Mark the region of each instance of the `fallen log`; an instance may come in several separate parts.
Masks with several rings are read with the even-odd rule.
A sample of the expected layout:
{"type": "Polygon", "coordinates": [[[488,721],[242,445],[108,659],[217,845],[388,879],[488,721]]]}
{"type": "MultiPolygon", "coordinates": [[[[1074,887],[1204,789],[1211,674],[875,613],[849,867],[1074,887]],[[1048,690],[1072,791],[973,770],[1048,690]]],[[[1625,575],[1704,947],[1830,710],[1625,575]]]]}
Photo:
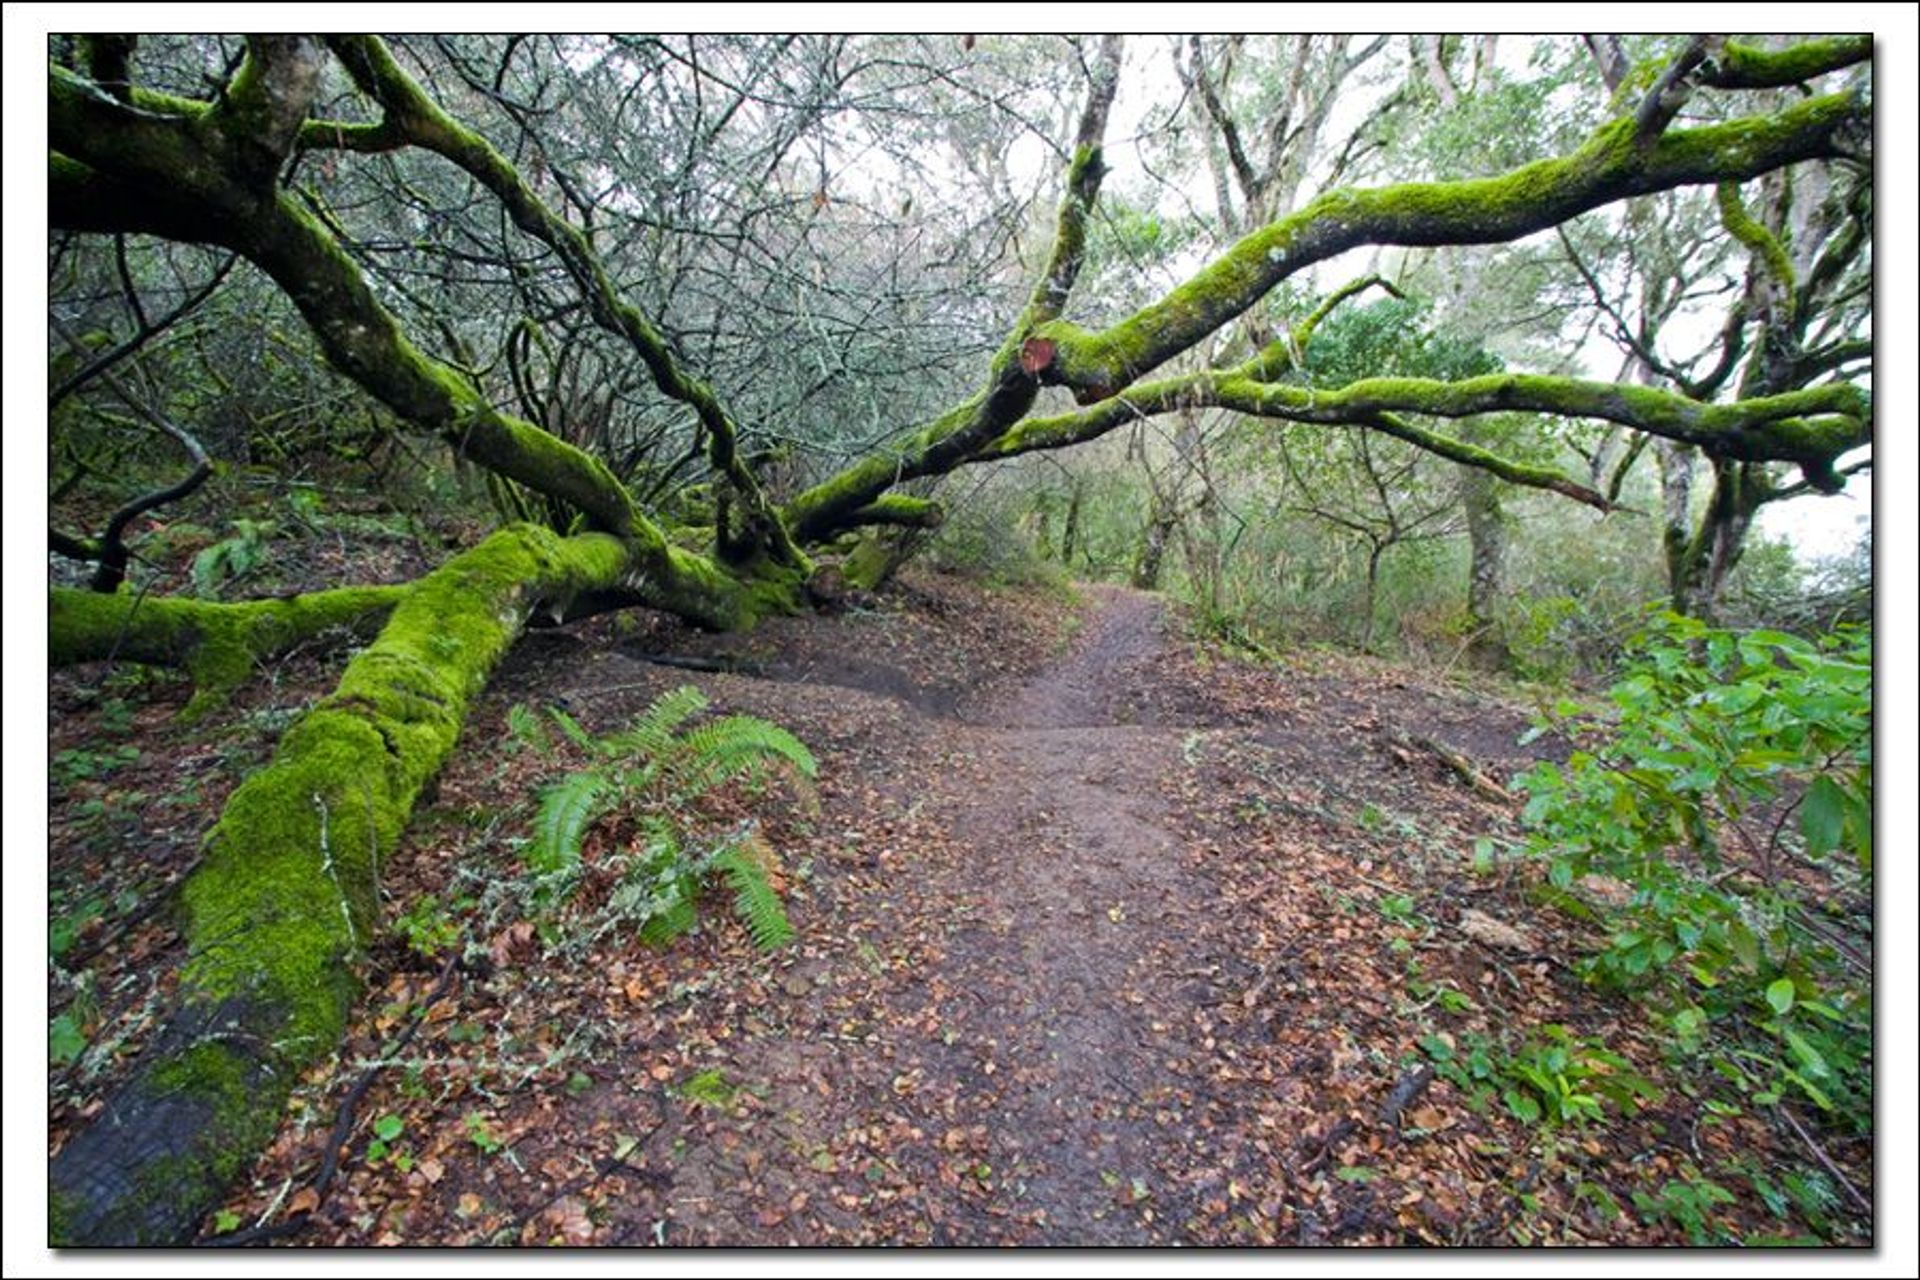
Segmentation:
{"type": "Polygon", "coordinates": [[[347,665],[337,688],[285,732],[272,763],[237,788],[205,842],[203,861],[181,886],[182,935],[188,948],[173,1009],[152,1043],[91,1126],[77,1133],[51,1161],[48,1240],[56,1247],[184,1243],[271,1138],[295,1079],[339,1044],[359,982],[354,966],[377,920],[380,865],[391,855],[423,789],[451,753],[471,703],[536,606],[618,582],[631,563],[625,543],[601,533],[565,538],[533,525],[504,528],[407,588],[379,637],[347,665]]]}

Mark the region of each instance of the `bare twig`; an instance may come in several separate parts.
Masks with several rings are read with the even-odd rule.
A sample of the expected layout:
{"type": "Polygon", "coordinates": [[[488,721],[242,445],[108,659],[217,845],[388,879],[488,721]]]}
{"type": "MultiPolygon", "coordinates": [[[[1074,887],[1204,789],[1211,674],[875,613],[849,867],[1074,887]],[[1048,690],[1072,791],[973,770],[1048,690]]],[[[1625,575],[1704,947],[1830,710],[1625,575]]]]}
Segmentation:
{"type": "Polygon", "coordinates": [[[1779,1112],[1823,1167],[1841,1184],[1858,1208],[1871,1216],[1873,1209],[1871,1202],[1833,1161],[1817,1141],[1811,1136],[1790,1111],[1782,1107],[1779,1112]]]}

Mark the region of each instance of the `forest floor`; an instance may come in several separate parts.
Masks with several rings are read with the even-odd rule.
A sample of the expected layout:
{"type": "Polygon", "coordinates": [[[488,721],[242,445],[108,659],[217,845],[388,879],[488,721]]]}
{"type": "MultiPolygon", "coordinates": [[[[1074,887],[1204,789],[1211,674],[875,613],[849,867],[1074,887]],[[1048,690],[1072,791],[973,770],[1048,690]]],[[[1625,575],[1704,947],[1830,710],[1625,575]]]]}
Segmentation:
{"type": "MultiPolygon", "coordinates": [[[[1597,996],[1564,963],[1599,940],[1577,915],[1542,907],[1534,869],[1505,853],[1520,807],[1498,784],[1566,746],[1550,736],[1517,747],[1531,714],[1502,695],[1369,660],[1310,653],[1253,663],[1189,639],[1158,596],[1087,586],[1074,601],[916,574],[841,615],[778,619],[743,637],[609,619],[528,635],[475,709],[455,760],[417,816],[384,886],[389,926],[367,963],[368,993],[340,1055],[311,1073],[252,1180],[207,1225],[208,1238],[310,1214],[297,1244],[964,1245],[1715,1243],[1812,1234],[1863,1242],[1871,1226],[1846,1197],[1872,1195],[1870,1139],[1813,1152],[1757,1114],[1712,1115],[1665,1074],[1663,1037],[1631,1004],[1597,996]],[[797,938],[765,953],[718,900],[693,935],[650,949],[610,912],[593,869],[631,842],[638,815],[614,815],[588,839],[584,890],[559,911],[536,905],[518,856],[539,787],[585,761],[570,745],[509,728],[515,708],[564,707],[594,734],[621,728],[665,690],[697,683],[719,710],[759,715],[792,729],[820,759],[815,792],[727,790],[681,820],[700,830],[761,821],[797,938]],[[1660,1096],[1582,1127],[1523,1122],[1471,1076],[1550,1046],[1551,1027],[1628,1059],[1660,1096]],[[1827,1180],[1833,1220],[1778,1217],[1755,1188],[1787,1167],[1827,1180]],[[324,1199],[309,1185],[349,1096],[353,1134],[324,1199]],[[1474,787],[1432,747],[1469,759],[1492,784],[1474,787]],[[694,674],[661,658],[728,667],[694,674]]],[[[51,1145],[97,1109],[164,1000],[176,942],[155,902],[190,864],[200,830],[269,730],[327,687],[331,665],[297,658],[187,740],[167,722],[186,694],[178,682],[56,674],[52,846],[57,954],[91,982],[87,1053],[50,1073],[51,1145]]]]}

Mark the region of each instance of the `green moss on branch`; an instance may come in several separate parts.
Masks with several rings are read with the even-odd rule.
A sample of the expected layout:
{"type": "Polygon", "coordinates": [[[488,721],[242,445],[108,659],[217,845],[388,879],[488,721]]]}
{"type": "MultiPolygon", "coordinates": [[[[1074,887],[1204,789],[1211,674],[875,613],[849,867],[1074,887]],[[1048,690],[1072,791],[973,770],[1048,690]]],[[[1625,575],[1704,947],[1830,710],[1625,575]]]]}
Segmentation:
{"type": "Polygon", "coordinates": [[[399,585],[334,589],[285,598],[236,603],[220,603],[173,597],[142,597],[128,592],[98,593],[55,587],[50,591],[49,658],[53,666],[113,658],[183,668],[193,678],[197,691],[182,715],[192,719],[217,706],[252,673],[256,662],[280,655],[299,644],[335,630],[364,639],[370,637],[408,588],[399,585]]]}
{"type": "Polygon", "coordinates": [[[177,1243],[270,1136],[293,1079],[336,1045],[358,984],[352,969],[374,926],[379,882],[421,791],[452,751],[472,701],[533,610],[621,583],[632,564],[627,546],[606,534],[562,537],[529,524],[501,530],[407,589],[376,641],[348,665],[336,690],[288,729],[271,764],[237,788],[206,841],[203,861],[180,890],[186,952],[175,1009],[153,1052],[107,1110],[114,1116],[150,1116],[151,1124],[103,1123],[84,1131],[54,1162],[51,1180],[64,1223],[62,1244],[177,1243]]]}
{"type": "Polygon", "coordinates": [[[1700,74],[1701,82],[1722,89],[1778,88],[1801,84],[1834,71],[1869,60],[1872,56],[1872,35],[1853,35],[1803,41],[1782,50],[1768,50],[1729,40],[1700,74]]]}
{"type": "Polygon", "coordinates": [[[1678,187],[1748,179],[1795,162],[1841,154],[1854,134],[1865,137],[1871,110],[1856,94],[1835,94],[1808,100],[1774,114],[1640,138],[1630,117],[1608,124],[1570,155],[1534,162],[1498,177],[1334,191],[1246,237],[1166,296],[1106,330],[1093,333],[1059,320],[1036,331],[1054,344],[1055,357],[1042,376],[1089,394],[1112,394],[1230,322],[1276,285],[1306,267],[1364,244],[1421,246],[1502,243],[1554,226],[1584,212],[1624,198],[1678,187]]]}
{"type": "Polygon", "coordinates": [[[939,527],[944,520],[944,508],[937,502],[908,495],[887,494],[856,510],[851,517],[851,523],[861,525],[882,525],[931,529],[939,527]]]}

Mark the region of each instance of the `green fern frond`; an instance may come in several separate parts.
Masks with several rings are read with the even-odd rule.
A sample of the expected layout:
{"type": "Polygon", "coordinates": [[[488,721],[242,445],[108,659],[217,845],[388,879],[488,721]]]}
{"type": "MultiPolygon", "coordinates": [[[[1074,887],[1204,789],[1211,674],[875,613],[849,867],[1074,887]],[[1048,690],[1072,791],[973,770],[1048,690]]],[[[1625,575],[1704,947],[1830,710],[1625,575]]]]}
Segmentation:
{"type": "Polygon", "coordinates": [[[589,753],[600,754],[602,749],[599,742],[586,732],[568,712],[558,707],[548,706],[549,713],[567,737],[578,746],[589,753]]]}
{"type": "Polygon", "coordinates": [[[509,734],[520,748],[532,747],[542,757],[550,756],[552,749],[542,722],[525,704],[515,703],[507,712],[506,721],[509,734]]]}
{"type": "Polygon", "coordinates": [[[680,936],[692,930],[697,920],[697,910],[692,894],[688,893],[655,912],[640,926],[639,937],[645,944],[655,947],[665,946],[680,936]]]}
{"type": "Polygon", "coordinates": [[[792,940],[794,932],[778,896],[769,882],[764,868],[738,848],[728,848],[715,855],[709,865],[724,874],[735,895],[734,905],[736,913],[747,927],[756,945],[763,950],[772,950],[792,940]]]}
{"type": "Polygon", "coordinates": [[[674,744],[674,735],[686,721],[709,706],[707,697],[695,686],[683,685],[662,695],[627,729],[601,741],[600,750],[614,758],[652,758],[666,753],[674,744]]]}
{"type": "Polygon", "coordinates": [[[610,786],[607,779],[594,772],[574,773],[543,789],[532,838],[525,855],[529,867],[540,875],[571,873],[579,866],[585,832],[598,812],[610,786]]]}
{"type": "Polygon", "coordinates": [[[817,763],[808,749],[787,730],[762,719],[738,714],[703,724],[685,734],[675,748],[669,771],[672,780],[685,791],[698,795],[766,764],[784,763],[809,780],[817,774],[817,763]]]}

